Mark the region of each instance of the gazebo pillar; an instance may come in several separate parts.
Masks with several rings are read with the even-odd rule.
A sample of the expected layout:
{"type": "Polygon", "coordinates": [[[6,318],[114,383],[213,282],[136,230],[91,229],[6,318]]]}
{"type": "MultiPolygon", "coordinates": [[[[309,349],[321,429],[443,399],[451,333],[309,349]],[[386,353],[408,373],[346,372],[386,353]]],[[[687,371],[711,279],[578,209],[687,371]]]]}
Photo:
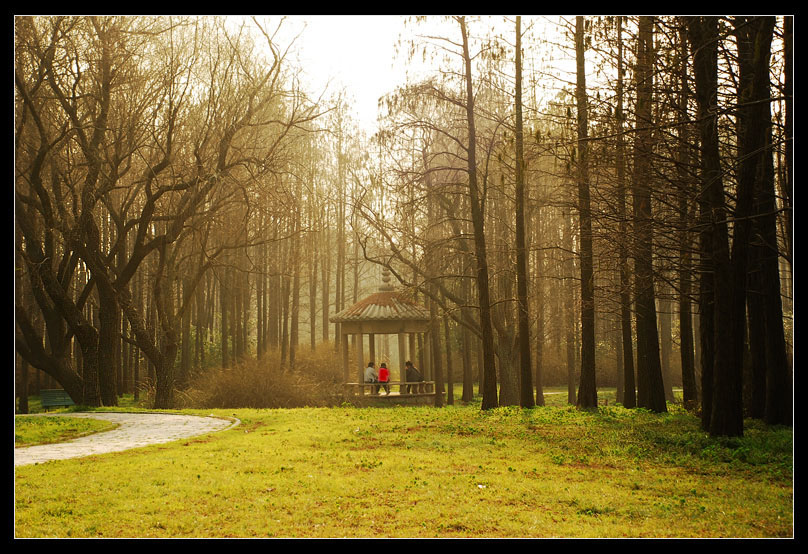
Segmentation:
{"type": "MultiPolygon", "coordinates": [[[[417,351],[416,346],[416,333],[410,332],[408,335],[408,350],[407,359],[411,361],[413,364],[417,364],[416,355],[417,351]]],[[[424,370],[419,366],[421,365],[416,365],[420,371],[424,370]]]]}
{"type": "Polygon", "coordinates": [[[432,380],[432,372],[431,353],[432,349],[431,344],[432,339],[431,334],[432,333],[426,332],[424,333],[423,346],[424,351],[423,353],[424,367],[423,376],[426,381],[432,380]]]}
{"type": "Polygon", "coordinates": [[[349,360],[348,339],[348,335],[343,333],[341,336],[342,349],[343,367],[343,371],[346,383],[349,382],[349,370],[350,364],[349,360]]]}
{"type": "Polygon", "coordinates": [[[370,361],[374,362],[376,368],[380,367],[377,358],[376,360],[375,338],[375,334],[373,333],[368,334],[369,338],[369,349],[370,361]]]}
{"type": "MultiPolygon", "coordinates": [[[[412,357],[417,357],[417,364],[416,367],[418,367],[423,377],[426,378],[426,373],[425,373],[427,365],[425,361],[424,356],[425,334],[421,331],[416,338],[419,339],[416,343],[416,347],[412,357]],[[419,350],[418,346],[422,347],[419,350]]],[[[413,363],[416,363],[416,359],[413,359],[413,363]]]]}
{"type": "Polygon", "coordinates": [[[351,353],[352,351],[351,363],[356,362],[357,365],[361,365],[356,359],[356,353],[358,348],[358,344],[357,337],[356,333],[349,333],[350,335],[351,353]]]}
{"type": "MultiPolygon", "coordinates": [[[[364,348],[364,338],[362,333],[355,334],[357,346],[356,351],[356,360],[358,375],[358,382],[361,383],[364,381],[364,373],[365,363],[363,358],[364,348]]],[[[364,388],[360,386],[359,390],[360,394],[364,392],[364,388]]]]}
{"type": "MultiPolygon", "coordinates": [[[[405,337],[404,333],[398,333],[397,336],[398,346],[399,364],[399,381],[404,382],[406,379],[406,373],[404,364],[407,359],[405,352],[405,337]]],[[[401,384],[400,387],[400,393],[402,394],[406,392],[405,385],[401,384]]]]}

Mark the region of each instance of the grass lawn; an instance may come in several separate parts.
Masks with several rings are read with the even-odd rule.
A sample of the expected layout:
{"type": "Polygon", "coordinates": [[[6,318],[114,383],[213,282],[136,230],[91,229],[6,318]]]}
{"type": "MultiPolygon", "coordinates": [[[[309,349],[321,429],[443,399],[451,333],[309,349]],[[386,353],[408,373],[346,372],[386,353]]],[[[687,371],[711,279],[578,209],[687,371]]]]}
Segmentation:
{"type": "Polygon", "coordinates": [[[715,440],[700,431],[697,418],[672,405],[670,413],[660,415],[608,405],[592,413],[565,406],[565,395],[548,395],[548,407],[525,410],[512,407],[481,411],[478,403],[440,408],[420,407],[183,411],[240,418],[243,424],[233,429],[196,438],[124,452],[15,468],[15,536],[26,537],[793,537],[793,471],[792,430],[748,421],[744,438],[715,440]]]}
{"type": "Polygon", "coordinates": [[[117,424],[111,422],[84,418],[45,417],[40,416],[15,416],[15,447],[24,447],[36,445],[63,442],[82,436],[99,432],[107,431],[116,428],[117,424]]]}

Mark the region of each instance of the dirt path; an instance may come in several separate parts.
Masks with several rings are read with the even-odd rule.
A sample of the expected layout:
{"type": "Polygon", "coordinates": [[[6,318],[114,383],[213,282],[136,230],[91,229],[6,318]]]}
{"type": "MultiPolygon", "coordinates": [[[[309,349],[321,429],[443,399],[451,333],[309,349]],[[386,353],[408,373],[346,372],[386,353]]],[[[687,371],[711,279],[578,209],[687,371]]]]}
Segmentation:
{"type": "Polygon", "coordinates": [[[119,451],[177,440],[222,430],[238,425],[238,420],[232,421],[218,418],[172,414],[148,413],[114,413],[104,412],[78,413],[66,414],[42,414],[42,417],[83,417],[108,421],[120,424],[115,429],[78,438],[68,442],[15,448],[15,466],[25,465],[119,451]]]}

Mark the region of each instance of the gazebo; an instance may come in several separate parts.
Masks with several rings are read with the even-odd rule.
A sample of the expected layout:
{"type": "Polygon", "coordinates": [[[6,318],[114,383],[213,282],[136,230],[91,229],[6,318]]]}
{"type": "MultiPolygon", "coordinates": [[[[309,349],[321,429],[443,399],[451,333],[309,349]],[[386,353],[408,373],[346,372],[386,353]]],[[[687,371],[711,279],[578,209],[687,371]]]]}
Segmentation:
{"type": "Polygon", "coordinates": [[[427,309],[417,304],[400,292],[396,292],[390,281],[389,270],[382,271],[382,284],[376,292],[330,317],[329,321],[340,324],[340,335],[345,392],[347,397],[365,403],[369,400],[391,401],[397,403],[428,403],[434,400],[435,388],[429,361],[431,335],[429,331],[430,315],[427,309]],[[374,361],[378,370],[380,361],[377,357],[377,335],[397,335],[399,381],[393,379],[395,368],[391,367],[391,386],[399,385],[399,390],[386,395],[373,395],[374,386],[364,383],[363,373],[368,361],[374,361]],[[416,338],[420,333],[423,338],[424,355],[421,370],[424,379],[424,383],[417,383],[418,389],[407,393],[407,384],[404,366],[406,360],[416,360],[416,338]],[[351,371],[349,351],[349,336],[354,336],[356,340],[354,372],[351,371]],[[369,358],[365,358],[364,338],[367,334],[369,358]]]}

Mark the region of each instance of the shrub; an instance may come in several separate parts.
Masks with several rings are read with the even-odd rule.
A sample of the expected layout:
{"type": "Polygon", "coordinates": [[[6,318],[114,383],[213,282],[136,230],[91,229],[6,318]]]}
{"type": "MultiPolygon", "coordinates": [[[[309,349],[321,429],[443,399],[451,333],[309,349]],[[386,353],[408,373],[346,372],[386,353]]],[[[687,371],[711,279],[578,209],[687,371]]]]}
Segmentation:
{"type": "Polygon", "coordinates": [[[208,369],[195,377],[190,388],[176,393],[177,407],[216,408],[281,408],[326,406],[337,405],[341,402],[342,375],[340,366],[334,364],[334,347],[326,344],[312,352],[304,348],[297,353],[294,369],[282,368],[278,353],[268,353],[264,358],[244,360],[229,368],[208,369]]]}

